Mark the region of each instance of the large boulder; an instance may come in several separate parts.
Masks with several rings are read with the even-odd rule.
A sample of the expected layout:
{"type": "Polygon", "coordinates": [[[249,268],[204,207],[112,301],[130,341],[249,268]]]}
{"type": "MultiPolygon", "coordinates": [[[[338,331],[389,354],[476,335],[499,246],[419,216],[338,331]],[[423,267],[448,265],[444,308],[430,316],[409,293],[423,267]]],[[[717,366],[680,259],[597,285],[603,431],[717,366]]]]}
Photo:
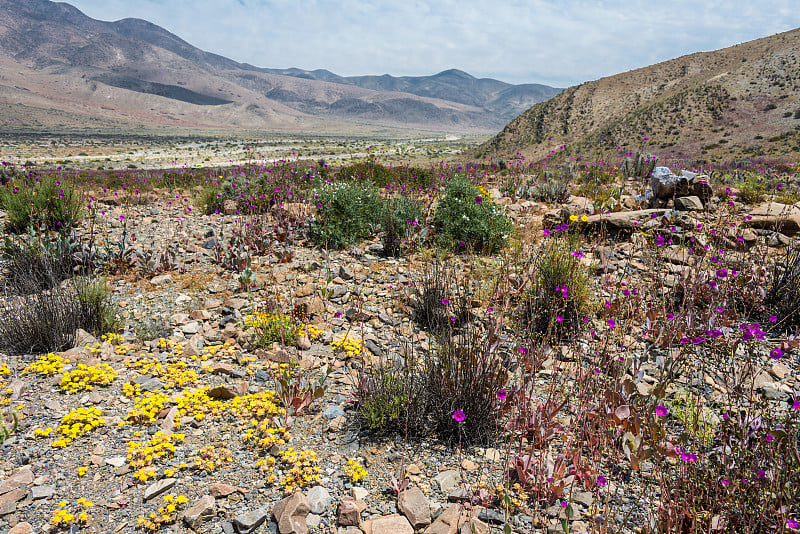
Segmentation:
{"type": "Polygon", "coordinates": [[[758,228],[776,231],[788,236],[793,236],[800,232],[800,208],[793,205],[782,204],[774,202],[766,202],[759,205],[751,211],[744,224],[753,228],[758,228]]]}
{"type": "Polygon", "coordinates": [[[675,196],[686,196],[689,192],[689,179],[683,176],[674,176],[668,167],[656,167],[652,173],[650,179],[650,186],[653,192],[654,197],[660,199],[671,198],[675,196]]]}

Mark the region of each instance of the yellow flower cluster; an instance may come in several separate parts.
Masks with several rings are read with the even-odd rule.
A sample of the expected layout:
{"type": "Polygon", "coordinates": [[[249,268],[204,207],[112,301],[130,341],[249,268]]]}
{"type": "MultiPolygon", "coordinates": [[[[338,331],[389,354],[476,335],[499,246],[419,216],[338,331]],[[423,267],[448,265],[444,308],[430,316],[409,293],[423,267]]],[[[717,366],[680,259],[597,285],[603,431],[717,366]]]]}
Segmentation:
{"type": "Polygon", "coordinates": [[[85,476],[88,470],[88,466],[79,466],[76,470],[79,478],[85,476]]]}
{"type": "Polygon", "coordinates": [[[367,476],[368,472],[360,463],[355,460],[350,459],[344,469],[345,475],[346,473],[352,482],[357,482],[363,479],[367,476]]]}
{"type": "Polygon", "coordinates": [[[58,527],[68,527],[76,525],[80,527],[84,527],[89,525],[92,519],[87,511],[94,506],[93,502],[89,501],[84,498],[80,498],[70,509],[70,502],[64,500],[60,501],[50,521],[51,524],[58,527]]]}
{"type": "MultiPolygon", "coordinates": [[[[280,484],[286,494],[292,494],[298,488],[308,487],[321,482],[319,475],[319,470],[318,461],[314,452],[310,450],[295,451],[292,447],[287,450],[279,452],[279,457],[284,467],[284,477],[280,484]]],[[[273,483],[274,474],[267,479],[273,483]]]]}
{"type": "Polygon", "coordinates": [[[141,387],[139,384],[125,383],[123,386],[123,395],[129,398],[133,398],[137,397],[141,395],[141,387]]]}
{"type": "Polygon", "coordinates": [[[528,504],[530,496],[525,488],[517,482],[513,484],[510,488],[506,488],[503,484],[498,484],[495,488],[498,498],[502,502],[507,503],[510,509],[514,511],[524,512],[528,511],[528,504]]]}
{"type": "Polygon", "coordinates": [[[340,351],[344,351],[349,358],[350,358],[363,354],[363,341],[360,339],[351,337],[348,334],[340,339],[332,342],[331,347],[335,350],[340,351]]]}
{"type": "Polygon", "coordinates": [[[38,438],[45,438],[49,437],[53,430],[52,426],[47,428],[43,429],[38,428],[34,430],[34,436],[38,438]]]}
{"type": "Polygon", "coordinates": [[[204,469],[210,471],[232,461],[232,453],[229,449],[221,447],[217,448],[212,445],[207,445],[198,450],[191,458],[194,468],[199,469],[204,469]]]}
{"type": "MultiPolygon", "coordinates": [[[[199,359],[203,360],[216,359],[224,359],[222,358],[232,359],[235,355],[235,348],[229,344],[225,344],[223,345],[210,345],[206,346],[201,349],[199,359]]],[[[198,358],[197,356],[192,356],[189,358],[193,360],[198,358]]]]}
{"type": "Polygon", "coordinates": [[[179,509],[188,502],[188,498],[182,495],[176,496],[172,494],[168,494],[163,497],[163,505],[154,512],[150,513],[147,518],[141,517],[137,520],[138,525],[143,528],[150,531],[158,531],[164,526],[173,524],[176,521],[179,509]]]}
{"type": "MultiPolygon", "coordinates": [[[[135,402],[132,408],[126,416],[124,420],[134,424],[147,424],[155,422],[158,415],[164,408],[166,404],[170,402],[170,398],[165,394],[158,392],[148,392],[135,398],[135,402]]],[[[131,391],[131,389],[125,391],[126,397],[131,391]]]]}
{"type": "Polygon", "coordinates": [[[291,435],[285,427],[275,427],[271,419],[265,419],[260,422],[254,419],[251,422],[251,426],[242,437],[242,441],[246,443],[251,443],[253,447],[259,452],[270,452],[275,445],[279,447],[286,444],[291,439],[291,435]]]}
{"type": "Polygon", "coordinates": [[[99,355],[102,351],[102,344],[99,342],[97,342],[92,345],[85,345],[85,349],[92,355],[99,355]]]}
{"type": "Polygon", "coordinates": [[[108,333],[101,336],[101,340],[109,343],[116,346],[121,344],[125,342],[124,336],[120,334],[116,333],[108,333]]]}
{"type": "Polygon", "coordinates": [[[298,335],[303,336],[307,336],[311,340],[315,339],[321,336],[323,331],[310,324],[304,324],[299,327],[298,331],[298,335]]]}
{"type": "Polygon", "coordinates": [[[50,354],[40,356],[37,361],[29,365],[23,370],[23,374],[36,373],[43,376],[47,376],[61,373],[65,364],[69,363],[69,360],[56,355],[53,353],[48,353],[50,354]]]}
{"type": "Polygon", "coordinates": [[[64,448],[69,443],[81,436],[105,424],[99,409],[95,408],[85,408],[81,407],[67,413],[62,420],[56,431],[64,437],[53,442],[52,446],[56,448],[64,448]]]}
{"type": "Polygon", "coordinates": [[[142,444],[137,443],[133,441],[128,442],[126,458],[130,463],[130,467],[134,469],[140,469],[146,466],[154,465],[157,462],[166,457],[172,457],[176,449],[176,444],[184,441],[186,435],[178,433],[174,433],[166,437],[163,432],[157,431],[151,439],[142,444]]]}
{"type": "Polygon", "coordinates": [[[94,385],[100,385],[105,386],[111,384],[118,374],[115,370],[105,363],[101,363],[96,366],[88,366],[84,364],[80,364],[74,369],[65,373],[62,378],[60,386],[62,390],[69,394],[92,389],[94,385]]]}
{"type": "Polygon", "coordinates": [[[156,347],[162,349],[169,349],[170,351],[181,352],[183,351],[183,345],[175,340],[164,338],[159,338],[156,344],[156,347]]]}
{"type": "Polygon", "coordinates": [[[6,386],[9,384],[4,380],[11,372],[6,364],[2,363],[0,366],[0,406],[10,403],[10,397],[12,390],[6,386]]]}
{"type": "Polygon", "coordinates": [[[176,405],[181,416],[192,416],[197,421],[201,421],[207,417],[217,417],[221,415],[224,403],[208,396],[209,387],[205,386],[193,391],[185,388],[182,393],[176,400],[176,405]]]}
{"type": "Polygon", "coordinates": [[[231,400],[228,406],[228,410],[232,413],[247,419],[254,418],[259,420],[267,418],[271,420],[274,417],[285,413],[283,409],[279,405],[279,400],[275,391],[267,390],[252,394],[238,397],[231,400]]]}
{"type": "Polygon", "coordinates": [[[125,363],[130,368],[135,368],[143,375],[150,375],[161,379],[162,386],[166,389],[182,388],[196,383],[198,379],[197,373],[193,370],[186,370],[187,363],[182,361],[163,364],[155,358],[152,353],[148,353],[148,358],[125,363]]]}

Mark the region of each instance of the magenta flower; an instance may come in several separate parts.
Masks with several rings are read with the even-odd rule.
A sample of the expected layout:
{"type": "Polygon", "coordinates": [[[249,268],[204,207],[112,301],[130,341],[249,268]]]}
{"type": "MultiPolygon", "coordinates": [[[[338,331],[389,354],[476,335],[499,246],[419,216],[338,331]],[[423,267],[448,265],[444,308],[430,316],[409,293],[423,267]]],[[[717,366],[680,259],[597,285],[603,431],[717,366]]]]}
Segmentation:
{"type": "Polygon", "coordinates": [[[497,393],[497,399],[501,401],[504,401],[507,397],[507,391],[503,389],[500,389],[497,393]]]}
{"type": "Polygon", "coordinates": [[[697,456],[691,453],[684,452],[681,456],[681,458],[684,462],[689,463],[696,463],[698,459],[697,456]]]}
{"type": "Polygon", "coordinates": [[[449,305],[449,299],[445,298],[441,300],[442,304],[446,306],[449,305]]]}
{"type": "Polygon", "coordinates": [[[655,408],[655,412],[657,416],[661,417],[665,417],[668,416],[669,412],[667,408],[662,405],[660,405],[655,408]]]}
{"type": "Polygon", "coordinates": [[[616,326],[616,322],[612,319],[610,319],[606,321],[606,325],[610,328],[612,328],[616,326]]]}
{"type": "Polygon", "coordinates": [[[456,410],[453,414],[453,418],[456,422],[460,423],[464,421],[465,419],[465,415],[463,411],[461,410],[456,410]]]}
{"type": "Polygon", "coordinates": [[[481,204],[483,200],[483,197],[480,195],[479,195],[475,197],[475,199],[476,203],[481,204]]]}
{"type": "Polygon", "coordinates": [[[598,475],[597,480],[597,482],[598,486],[603,487],[605,487],[607,483],[607,478],[601,475],[598,475]]]}
{"type": "Polygon", "coordinates": [[[770,357],[773,359],[780,359],[783,355],[783,351],[779,348],[774,348],[770,353],[770,357]]]}
{"type": "Polygon", "coordinates": [[[561,316],[557,316],[556,319],[557,322],[561,322],[563,321],[563,317],[561,316]]]}
{"type": "Polygon", "coordinates": [[[723,279],[727,277],[728,273],[728,271],[724,269],[719,269],[718,271],[717,269],[716,275],[718,278],[723,279]]]}
{"type": "Polygon", "coordinates": [[[798,527],[798,523],[795,519],[791,519],[791,518],[787,520],[786,523],[787,528],[796,528],[798,527]]]}
{"type": "Polygon", "coordinates": [[[792,409],[799,411],[800,411],[800,401],[794,401],[792,405],[792,409]]]}

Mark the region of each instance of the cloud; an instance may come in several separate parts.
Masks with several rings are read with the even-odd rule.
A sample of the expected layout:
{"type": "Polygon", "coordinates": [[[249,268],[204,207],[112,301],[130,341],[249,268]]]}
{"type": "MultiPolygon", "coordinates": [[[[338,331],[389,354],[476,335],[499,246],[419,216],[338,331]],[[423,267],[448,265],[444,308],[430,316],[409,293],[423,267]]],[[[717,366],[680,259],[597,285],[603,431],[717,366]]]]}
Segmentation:
{"type": "Polygon", "coordinates": [[[73,4],[90,16],[104,20],[132,17],[143,18],[162,26],[200,48],[258,66],[280,68],[327,69],[342,75],[378,74],[425,75],[452,68],[517,83],[546,83],[563,87],[695,52],[718,49],[800,26],[800,10],[794,9],[795,0],[774,0],[769,7],[744,0],[710,0],[699,4],[692,0],[649,1],[637,0],[502,0],[491,2],[483,0],[304,0],[138,0],[72,0],[73,4]]]}

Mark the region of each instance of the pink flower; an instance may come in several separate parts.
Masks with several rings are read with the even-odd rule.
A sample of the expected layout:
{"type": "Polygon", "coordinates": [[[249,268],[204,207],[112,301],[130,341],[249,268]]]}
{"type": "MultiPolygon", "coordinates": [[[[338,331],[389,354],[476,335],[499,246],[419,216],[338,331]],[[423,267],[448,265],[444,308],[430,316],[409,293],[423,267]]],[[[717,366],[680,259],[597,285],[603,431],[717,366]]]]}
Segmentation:
{"type": "Polygon", "coordinates": [[[661,417],[665,417],[668,416],[669,412],[667,408],[662,405],[660,405],[655,408],[655,412],[657,416],[661,417]]]}
{"type": "Polygon", "coordinates": [[[598,486],[603,487],[605,487],[607,483],[607,478],[601,475],[598,475],[597,480],[597,482],[598,486]]]}
{"type": "Polygon", "coordinates": [[[606,325],[610,328],[614,328],[616,326],[616,322],[612,319],[610,319],[606,321],[606,325]]]}
{"type": "Polygon", "coordinates": [[[465,415],[463,411],[461,410],[456,410],[453,414],[453,418],[456,422],[460,423],[464,421],[465,419],[465,415]]]}
{"type": "Polygon", "coordinates": [[[500,389],[497,393],[496,395],[498,400],[503,401],[507,398],[507,391],[503,389],[500,389]]]}

